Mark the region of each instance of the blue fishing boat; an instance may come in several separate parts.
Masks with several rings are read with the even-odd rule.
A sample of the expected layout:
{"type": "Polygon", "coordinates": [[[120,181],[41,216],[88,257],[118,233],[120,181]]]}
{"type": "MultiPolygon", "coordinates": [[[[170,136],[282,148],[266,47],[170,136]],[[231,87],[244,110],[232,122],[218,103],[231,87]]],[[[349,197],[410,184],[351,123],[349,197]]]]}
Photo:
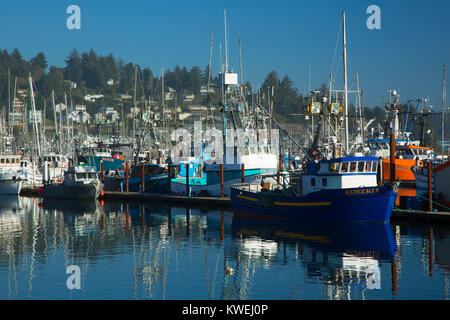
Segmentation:
{"type": "MultiPolygon", "coordinates": [[[[231,200],[233,209],[245,212],[257,218],[269,218],[274,219],[314,221],[371,222],[387,223],[390,219],[397,194],[396,185],[377,186],[378,157],[344,157],[329,160],[309,161],[302,173],[294,173],[289,176],[289,183],[284,183],[242,184],[233,186],[231,190],[231,200]]],[[[286,176],[276,175],[284,180],[286,176]]]]}
{"type": "Polygon", "coordinates": [[[114,171],[123,172],[125,168],[125,161],[123,156],[119,153],[114,153],[110,148],[104,147],[90,147],[85,149],[84,149],[80,155],[78,155],[78,162],[87,164],[96,168],[97,172],[101,171],[102,162],[103,164],[103,172],[114,171]]]}
{"type": "MultiPolygon", "coordinates": [[[[167,193],[168,189],[168,183],[169,179],[168,174],[168,164],[144,164],[144,192],[159,193],[167,193]]],[[[132,166],[130,172],[130,176],[128,180],[128,191],[133,192],[138,192],[142,191],[142,164],[137,164],[139,165],[132,166]]],[[[121,189],[126,191],[126,183],[125,178],[122,177],[121,182],[121,189]]],[[[172,179],[175,175],[177,170],[176,167],[171,167],[173,168],[171,173],[172,179]]]]}

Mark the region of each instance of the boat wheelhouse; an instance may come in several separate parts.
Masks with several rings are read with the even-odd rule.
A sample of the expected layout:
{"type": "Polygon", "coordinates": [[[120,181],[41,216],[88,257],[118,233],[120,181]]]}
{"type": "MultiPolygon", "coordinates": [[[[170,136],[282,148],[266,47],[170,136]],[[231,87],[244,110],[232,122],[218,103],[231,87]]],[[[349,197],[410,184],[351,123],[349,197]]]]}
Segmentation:
{"type": "Polygon", "coordinates": [[[79,163],[83,163],[88,164],[95,167],[98,173],[102,168],[102,162],[103,164],[103,169],[105,172],[110,170],[115,171],[123,171],[125,168],[125,161],[123,157],[116,153],[116,156],[110,148],[104,147],[89,147],[84,150],[82,155],[78,157],[79,163]]]}
{"type": "Polygon", "coordinates": [[[378,159],[374,157],[344,157],[330,160],[323,160],[316,162],[311,162],[307,163],[304,174],[302,176],[302,194],[306,194],[325,189],[343,189],[365,187],[372,187],[377,186],[377,179],[378,159]]]}

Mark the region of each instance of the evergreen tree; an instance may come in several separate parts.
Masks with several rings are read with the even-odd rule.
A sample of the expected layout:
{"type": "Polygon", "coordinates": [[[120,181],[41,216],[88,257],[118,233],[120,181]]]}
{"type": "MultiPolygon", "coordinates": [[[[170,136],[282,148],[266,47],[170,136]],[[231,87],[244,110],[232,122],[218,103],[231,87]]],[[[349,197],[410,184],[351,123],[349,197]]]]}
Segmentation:
{"type": "Polygon", "coordinates": [[[39,52],[35,57],[30,59],[30,62],[32,66],[36,66],[45,71],[46,70],[48,65],[47,62],[46,58],[43,52],[39,52]]]}
{"type": "Polygon", "coordinates": [[[82,65],[80,56],[77,50],[73,49],[66,60],[65,59],[66,65],[66,66],[64,70],[64,77],[65,79],[73,81],[80,85],[81,85],[82,79],[83,79],[82,74],[82,65]]]}

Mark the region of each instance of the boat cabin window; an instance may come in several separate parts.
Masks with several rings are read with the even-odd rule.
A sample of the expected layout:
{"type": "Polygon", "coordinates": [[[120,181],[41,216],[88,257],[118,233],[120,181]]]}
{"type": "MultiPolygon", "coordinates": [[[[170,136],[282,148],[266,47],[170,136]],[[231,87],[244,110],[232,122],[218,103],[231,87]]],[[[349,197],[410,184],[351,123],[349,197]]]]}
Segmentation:
{"type": "Polygon", "coordinates": [[[364,172],[365,163],[364,161],[360,161],[359,163],[358,161],[358,172],[364,172]]]}
{"type": "Polygon", "coordinates": [[[373,161],[372,164],[372,172],[377,172],[378,164],[376,161],[373,161]]]}
{"type": "Polygon", "coordinates": [[[341,165],[341,173],[346,173],[348,172],[349,164],[348,162],[343,162],[341,165]]]}
{"type": "Polygon", "coordinates": [[[316,181],[315,178],[311,178],[311,186],[315,186],[316,185],[316,181]]]}
{"type": "Polygon", "coordinates": [[[79,179],[85,179],[90,178],[88,179],[96,178],[96,174],[94,173],[87,173],[81,172],[83,173],[76,173],[76,178],[79,179]]]}
{"type": "Polygon", "coordinates": [[[350,165],[350,172],[356,172],[357,164],[357,162],[351,162],[350,165]]]}
{"type": "Polygon", "coordinates": [[[371,172],[372,162],[368,161],[366,162],[365,163],[365,172],[371,172]]]}
{"type": "Polygon", "coordinates": [[[322,186],[327,186],[327,178],[323,178],[322,181],[322,186]]]}

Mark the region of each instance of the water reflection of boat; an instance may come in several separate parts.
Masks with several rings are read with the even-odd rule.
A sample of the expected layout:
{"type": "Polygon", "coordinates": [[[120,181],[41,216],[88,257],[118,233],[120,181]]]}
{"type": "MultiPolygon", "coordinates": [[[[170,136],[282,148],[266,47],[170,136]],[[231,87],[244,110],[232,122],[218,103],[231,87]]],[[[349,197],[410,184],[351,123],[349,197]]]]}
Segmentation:
{"type": "Polygon", "coordinates": [[[17,209],[21,207],[20,203],[20,199],[19,196],[15,195],[0,195],[0,209],[17,209]]]}
{"type": "MultiPolygon", "coordinates": [[[[337,224],[339,225],[286,223],[274,221],[243,219],[235,211],[232,226],[232,241],[225,245],[225,253],[226,265],[235,269],[234,279],[238,279],[238,283],[232,285],[225,285],[224,298],[235,299],[246,299],[253,286],[255,275],[258,265],[266,269],[272,269],[276,266],[295,265],[300,261],[306,277],[323,283],[324,287],[323,293],[325,299],[365,299],[365,290],[381,289],[381,268],[384,262],[392,264],[397,248],[394,236],[389,224],[337,224]]],[[[291,294],[296,294],[295,289],[291,294]]]]}
{"type": "Polygon", "coordinates": [[[341,224],[335,224],[291,223],[287,224],[281,221],[272,221],[268,222],[264,220],[240,219],[239,212],[235,212],[233,217],[232,232],[233,236],[243,237],[256,235],[266,240],[283,241],[293,242],[298,241],[324,251],[338,253],[347,253],[360,256],[372,256],[376,258],[392,258],[395,254],[397,248],[395,240],[390,224],[349,223],[341,224]]]}
{"type": "Polygon", "coordinates": [[[65,200],[60,199],[46,198],[43,203],[44,210],[56,210],[65,212],[78,213],[95,213],[98,205],[96,201],[81,201],[70,199],[63,199],[65,200]]]}

